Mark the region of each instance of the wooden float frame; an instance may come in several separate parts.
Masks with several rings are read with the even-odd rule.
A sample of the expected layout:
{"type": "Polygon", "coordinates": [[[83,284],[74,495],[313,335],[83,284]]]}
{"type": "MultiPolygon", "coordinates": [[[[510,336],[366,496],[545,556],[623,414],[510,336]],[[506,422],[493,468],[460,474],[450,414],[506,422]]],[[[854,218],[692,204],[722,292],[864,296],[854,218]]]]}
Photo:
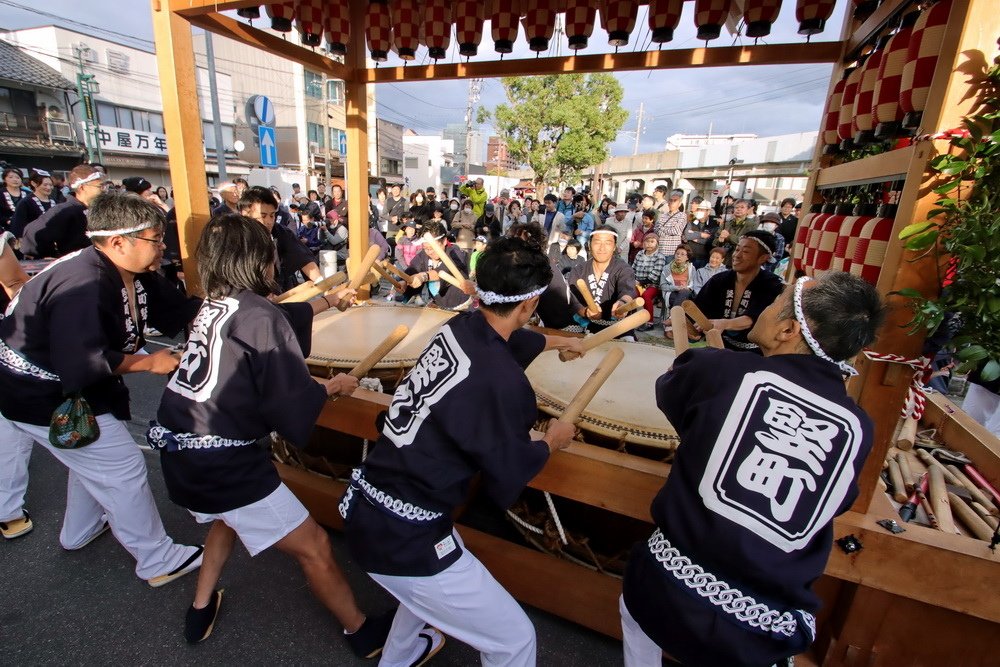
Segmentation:
{"type": "MultiPolygon", "coordinates": [[[[194,25],[263,49],[345,81],[347,115],[349,219],[366,221],[368,144],[366,84],[373,83],[475,77],[717,66],[833,62],[832,88],[844,66],[909,4],[909,0],[887,0],[862,24],[846,15],[839,42],[743,47],[724,47],[432,65],[421,67],[367,68],[364,34],[364,2],[350,1],[354,34],[344,64],[217,13],[262,4],[251,0],[152,0],[155,35],[184,267],[191,291],[198,292],[193,248],[209,216],[190,26],[194,25]]],[[[942,646],[951,659],[982,649],[969,634],[996,635],[1000,604],[985,583],[995,576],[998,558],[971,540],[911,525],[903,535],[890,535],[873,522],[893,514],[878,489],[878,475],[911,374],[902,366],[862,361],[849,389],[876,422],[876,446],[859,480],[860,495],[852,510],[835,521],[836,536],[856,535],[866,546],[850,557],[835,548],[819,586],[829,604],[820,617],[821,632],[814,653],[828,664],[873,665],[888,655],[892,661],[918,646],[926,657],[942,646]],[[911,636],[885,644],[879,633],[898,610],[948,626],[947,640],[937,635],[934,646],[911,636]]],[[[611,636],[620,636],[617,606],[619,582],[551,556],[460,526],[467,544],[518,599],[611,636]]],[[[935,200],[925,176],[928,162],[947,146],[945,142],[923,142],[913,147],[834,167],[817,149],[804,201],[812,202],[818,188],[902,178],[906,181],[878,287],[882,295],[909,286],[931,295],[937,293],[936,273],[904,251],[894,235],[906,224],[923,219],[935,200]]],[[[530,486],[648,521],[648,506],[669,468],[582,446],[555,455],[530,486]],[[590,484],[578,484],[582,474],[590,484]]],[[[926,133],[955,127],[969,108],[969,83],[951,76],[960,69],[962,53],[978,51],[993,57],[1000,16],[987,10],[987,0],[955,0],[924,118],[926,133]]],[[[362,391],[325,408],[318,425],[372,440],[376,414],[387,405],[388,396],[362,391]]],[[[965,449],[992,480],[1000,476],[1000,448],[942,403],[932,399],[927,418],[971,447],[965,449]]],[[[336,504],[343,486],[337,482],[280,465],[282,476],[324,525],[339,526],[336,504]]],[[[897,308],[879,342],[877,349],[917,357],[923,339],[907,336],[897,327],[908,317],[894,298],[897,308]]],[[[367,225],[349,225],[353,270],[368,246],[367,225]]]]}

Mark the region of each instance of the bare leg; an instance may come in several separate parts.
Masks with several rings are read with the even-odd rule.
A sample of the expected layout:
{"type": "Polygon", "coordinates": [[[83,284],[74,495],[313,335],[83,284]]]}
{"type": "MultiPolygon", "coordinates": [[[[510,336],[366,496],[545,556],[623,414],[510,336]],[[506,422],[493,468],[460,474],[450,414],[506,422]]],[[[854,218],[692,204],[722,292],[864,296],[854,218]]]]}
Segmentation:
{"type": "Polygon", "coordinates": [[[275,544],[278,549],[296,558],[299,562],[314,594],[320,602],[332,612],[348,633],[352,633],[359,629],[365,618],[357,605],[350,586],[333,557],[328,534],[310,517],[301,525],[275,544]]]}
{"type": "Polygon", "coordinates": [[[209,603],[222,572],[223,568],[231,553],[236,536],[236,532],[220,520],[215,520],[212,524],[206,537],[202,563],[199,573],[194,602],[193,606],[198,609],[205,608],[209,603]]]}

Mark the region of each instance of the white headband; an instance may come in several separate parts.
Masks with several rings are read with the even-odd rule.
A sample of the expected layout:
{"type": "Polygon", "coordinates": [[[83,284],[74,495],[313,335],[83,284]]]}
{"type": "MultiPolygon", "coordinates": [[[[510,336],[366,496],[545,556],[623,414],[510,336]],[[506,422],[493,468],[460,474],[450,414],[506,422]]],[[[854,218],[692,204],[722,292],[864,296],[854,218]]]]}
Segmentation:
{"type": "Polygon", "coordinates": [[[746,236],[746,234],[743,238],[751,239],[755,241],[762,247],[765,252],[769,255],[773,254],[772,249],[768,247],[766,243],[761,239],[755,236],[746,236]]]}
{"type": "Polygon", "coordinates": [[[78,179],[70,184],[70,189],[75,191],[77,189],[81,186],[87,183],[95,180],[99,180],[102,176],[101,172],[95,171],[88,176],[78,179]]]}
{"type": "Polygon", "coordinates": [[[795,315],[800,324],[801,333],[808,346],[815,355],[838,366],[843,374],[849,377],[858,376],[858,371],[845,361],[835,361],[824,351],[812,334],[807,323],[803,308],[802,299],[804,284],[813,279],[807,276],[802,276],[795,282],[793,303],[795,315]]]}
{"type": "Polygon", "coordinates": [[[87,231],[85,235],[89,238],[100,237],[109,237],[119,235],[126,235],[135,233],[149,229],[157,225],[157,222],[153,222],[123,229],[99,230],[87,231]]]}
{"type": "Polygon", "coordinates": [[[544,286],[527,293],[518,295],[503,295],[490,291],[485,291],[477,287],[476,291],[482,303],[489,305],[504,303],[515,303],[525,301],[533,297],[541,295],[546,290],[548,286],[544,286]]]}
{"type": "Polygon", "coordinates": [[[44,170],[38,169],[33,169],[34,173],[39,176],[46,177],[51,177],[50,173],[44,170]]]}
{"type": "Polygon", "coordinates": [[[599,230],[591,232],[591,237],[595,236],[599,234],[608,234],[613,235],[617,240],[618,236],[617,232],[611,229],[603,229],[599,230]]]}

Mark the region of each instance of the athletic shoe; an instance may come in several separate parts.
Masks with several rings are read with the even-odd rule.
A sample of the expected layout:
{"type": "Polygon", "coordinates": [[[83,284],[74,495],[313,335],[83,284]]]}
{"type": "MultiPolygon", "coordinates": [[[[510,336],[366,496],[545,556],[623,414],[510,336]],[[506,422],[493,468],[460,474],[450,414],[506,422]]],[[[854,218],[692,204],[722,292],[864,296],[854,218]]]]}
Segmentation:
{"type": "Polygon", "coordinates": [[[426,641],[426,647],[421,655],[410,667],[420,667],[426,663],[443,648],[445,641],[445,637],[438,629],[428,626],[418,634],[426,641]]]}
{"type": "Polygon", "coordinates": [[[13,539],[25,535],[33,530],[33,523],[27,511],[22,510],[23,514],[22,518],[12,520],[4,522],[0,522],[0,532],[5,539],[13,539]]]}
{"type": "Polygon", "coordinates": [[[193,644],[203,641],[211,635],[220,608],[223,595],[223,589],[214,591],[208,605],[200,610],[192,606],[187,609],[185,620],[185,638],[188,643],[193,644]]]}
{"type": "Polygon", "coordinates": [[[195,552],[177,568],[170,572],[147,580],[147,583],[152,587],[159,587],[171,582],[199,568],[202,563],[202,557],[205,546],[197,546],[195,552]]]}
{"type": "Polygon", "coordinates": [[[387,613],[376,617],[367,617],[360,628],[353,633],[345,633],[345,638],[353,651],[359,658],[373,658],[380,654],[384,646],[390,630],[396,611],[395,609],[387,613]]]}
{"type": "Polygon", "coordinates": [[[91,536],[78,546],[72,549],[68,549],[71,551],[75,551],[83,548],[88,545],[102,535],[108,531],[110,527],[108,522],[105,520],[103,523],[102,527],[91,536]]]}

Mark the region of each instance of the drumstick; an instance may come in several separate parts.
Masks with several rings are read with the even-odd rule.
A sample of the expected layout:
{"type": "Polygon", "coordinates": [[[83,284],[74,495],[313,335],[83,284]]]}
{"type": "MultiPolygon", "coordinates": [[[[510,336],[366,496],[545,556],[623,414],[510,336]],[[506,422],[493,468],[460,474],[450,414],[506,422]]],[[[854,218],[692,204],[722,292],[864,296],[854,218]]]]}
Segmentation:
{"type": "Polygon", "coordinates": [[[373,265],[372,270],[380,275],[390,282],[390,283],[396,290],[400,292],[404,291],[405,287],[402,283],[397,282],[393,276],[379,264],[377,263],[373,265]]]}
{"type": "MultiPolygon", "coordinates": [[[[588,351],[600,345],[628,332],[633,330],[649,321],[650,317],[649,312],[644,309],[630,315],[624,319],[619,321],[605,329],[591,336],[584,337],[581,341],[581,347],[584,351],[588,351]]],[[[561,360],[566,361],[576,358],[576,356],[565,356],[567,351],[560,351],[559,355],[561,360]]]]}
{"type": "Polygon", "coordinates": [[[440,279],[462,290],[463,286],[462,280],[461,281],[450,274],[447,271],[439,270],[438,275],[440,279]]]}
{"type": "Polygon", "coordinates": [[[950,503],[950,507],[966,527],[979,539],[989,541],[992,539],[994,531],[976,512],[957,496],[949,491],[947,495],[950,503]]]}
{"type": "Polygon", "coordinates": [[[359,379],[365,377],[372,368],[378,363],[408,335],[410,329],[405,325],[398,325],[393,330],[382,342],[352,368],[348,374],[359,379]]]}
{"type": "Polygon", "coordinates": [[[673,343],[677,357],[689,349],[689,342],[687,333],[687,319],[684,309],[680,306],[675,306],[670,309],[670,319],[672,327],[673,343]]]}
{"type": "Polygon", "coordinates": [[[586,281],[582,278],[577,280],[576,284],[586,304],[588,311],[599,312],[602,310],[595,300],[586,281]]]}
{"type": "Polygon", "coordinates": [[[931,466],[929,470],[929,487],[928,496],[939,525],[939,529],[950,534],[955,532],[955,528],[946,487],[943,467],[931,466]]]}
{"type": "Polygon", "coordinates": [[[707,318],[693,301],[687,300],[681,304],[687,316],[691,318],[701,329],[703,333],[713,328],[711,321],[707,318]]]}
{"type": "Polygon", "coordinates": [[[393,273],[400,278],[405,282],[408,282],[411,276],[402,271],[391,262],[385,261],[383,264],[384,268],[393,273]]]}
{"type": "Polygon", "coordinates": [[[320,295],[347,280],[347,275],[343,272],[339,272],[317,283],[308,282],[298,286],[278,296],[275,300],[276,303],[294,303],[307,301],[315,297],[320,295]]]}
{"type": "Polygon", "coordinates": [[[721,331],[711,328],[705,334],[706,340],[709,347],[717,349],[724,349],[724,345],[721,331]]]}
{"type": "Polygon", "coordinates": [[[423,238],[424,242],[430,246],[437,254],[441,262],[445,265],[452,276],[463,281],[465,277],[439,242],[428,232],[424,234],[423,238]]]}
{"type": "Polygon", "coordinates": [[[370,271],[378,256],[380,249],[377,245],[370,246],[361,263],[356,275],[352,276],[348,288],[356,290],[360,288],[370,271]]]}
{"type": "Polygon", "coordinates": [[[972,502],[971,506],[976,513],[995,531],[1000,525],[1000,519],[990,513],[989,510],[978,502],[972,502]]]}
{"type": "Polygon", "coordinates": [[[613,347],[606,354],[563,411],[558,420],[570,424],[575,423],[583,411],[595,396],[597,392],[623,359],[624,353],[620,347],[613,347]]]}
{"type": "Polygon", "coordinates": [[[645,302],[641,296],[633,299],[614,312],[614,316],[619,319],[623,318],[628,312],[644,306],[645,302]]]}

